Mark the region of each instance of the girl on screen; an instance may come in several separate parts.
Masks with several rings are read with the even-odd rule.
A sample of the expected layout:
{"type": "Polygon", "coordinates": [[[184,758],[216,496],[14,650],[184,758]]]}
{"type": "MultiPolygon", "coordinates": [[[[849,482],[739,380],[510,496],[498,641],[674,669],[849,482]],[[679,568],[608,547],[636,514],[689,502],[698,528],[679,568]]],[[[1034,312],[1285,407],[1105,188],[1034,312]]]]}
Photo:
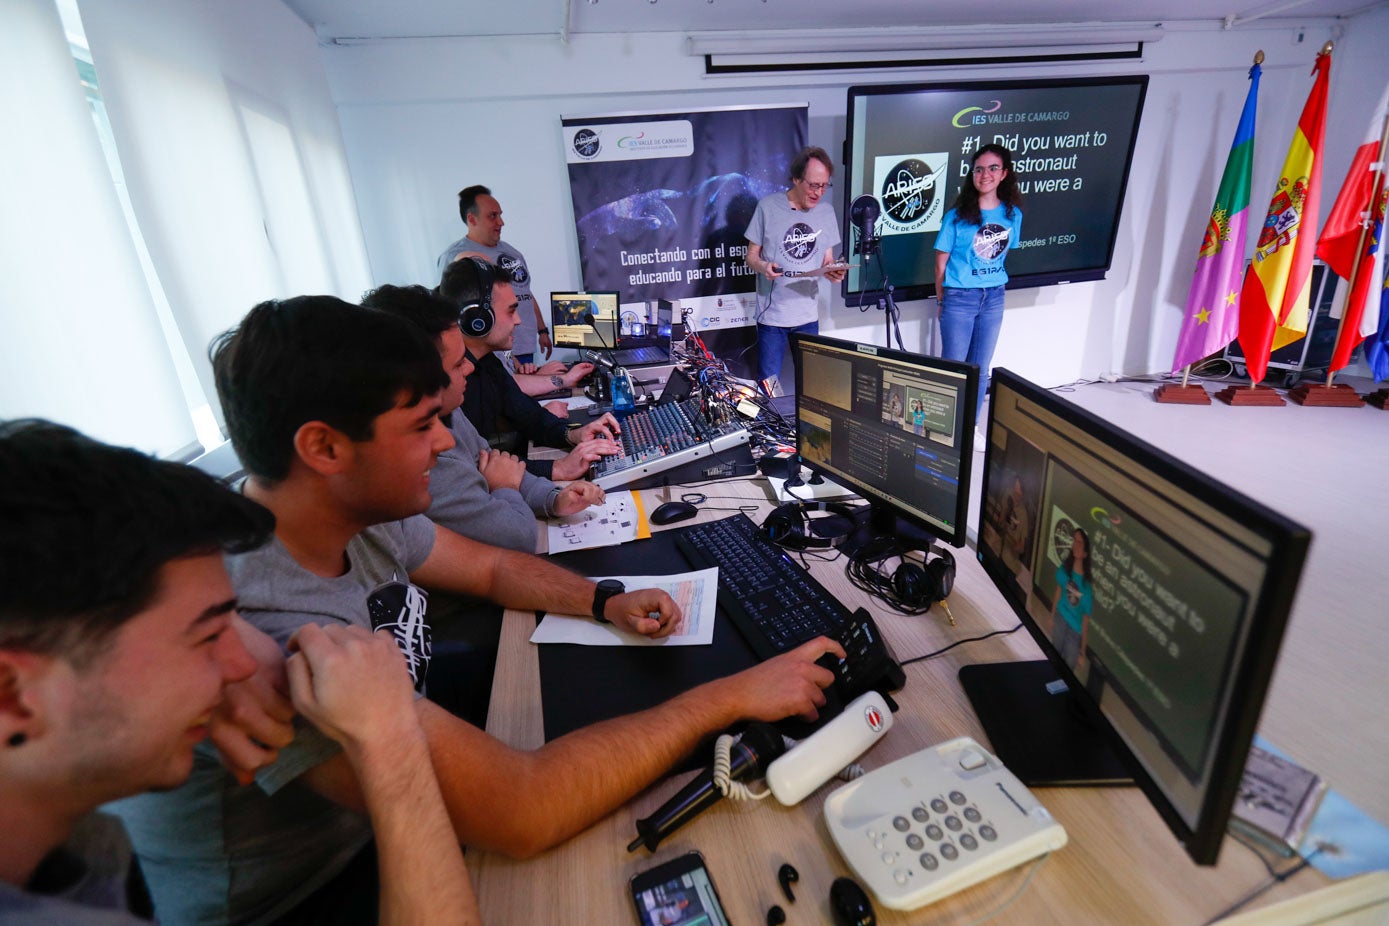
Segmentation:
{"type": "Polygon", "coordinates": [[[990,367],[1003,316],[1004,288],[1008,278],[1003,266],[1009,246],[1020,239],[1022,216],[1022,197],[1014,177],[1011,151],[999,144],[985,144],[973,156],[971,173],[944,219],[936,240],[935,285],[939,306],[943,358],[974,363],[980,367],[980,384],[975,416],[976,421],[987,391],[990,367]]]}
{"type": "Polygon", "coordinates": [[[913,431],[917,435],[924,435],[925,414],[923,404],[921,399],[917,398],[912,400],[911,407],[911,416],[913,431]]]}
{"type": "Polygon", "coordinates": [[[1075,529],[1070,552],[1056,572],[1057,594],[1052,610],[1052,641],[1067,665],[1075,668],[1084,653],[1088,635],[1088,625],[1093,605],[1093,584],[1091,578],[1090,544],[1087,533],[1082,529],[1075,529]]]}

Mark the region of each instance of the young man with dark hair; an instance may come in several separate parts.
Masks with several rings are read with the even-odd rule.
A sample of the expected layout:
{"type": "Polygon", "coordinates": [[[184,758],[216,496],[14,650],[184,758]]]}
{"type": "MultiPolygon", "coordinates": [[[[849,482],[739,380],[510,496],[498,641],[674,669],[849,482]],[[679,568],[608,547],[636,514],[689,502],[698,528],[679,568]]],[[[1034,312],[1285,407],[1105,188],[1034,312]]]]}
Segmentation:
{"type": "Polygon", "coordinates": [[[440,272],[464,253],[475,253],[500,269],[504,278],[511,282],[520,304],[512,357],[517,364],[516,373],[533,373],[537,346],[549,357],[553,349],[550,335],[537,300],[532,295],[531,277],[524,256],[512,245],[500,239],[504,223],[500,205],[485,185],[472,185],[458,192],[459,214],[467,229],[467,235],[452,244],[439,256],[438,267],[440,272]]]}
{"type": "MultiPolygon", "coordinates": [[[[827,193],[832,185],[833,161],[821,147],[802,148],[790,165],[791,187],[786,191],[761,198],[745,233],[748,243],[747,266],[759,275],[757,321],[759,379],[765,381],[779,376],[790,332],[817,333],[821,278],[801,275],[783,279],[783,274],[791,270],[803,275],[834,262],[834,248],[841,243],[839,225],[827,193]]],[[[846,269],[826,271],[823,277],[837,284],[844,279],[846,269]]]]}
{"type": "MultiPolygon", "coordinates": [[[[534,474],[560,480],[583,479],[591,463],[603,456],[621,452],[613,439],[621,432],[617,420],[609,413],[574,431],[522,391],[503,367],[495,352],[509,349],[519,309],[512,285],[496,275],[491,282],[491,305],[494,317],[490,330],[482,337],[463,336],[468,356],[475,366],[463,398],[462,412],[490,445],[526,459],[529,443],[570,451],[560,460],[527,460],[527,468],[534,474]]],[[[453,262],[445,270],[437,292],[459,307],[479,302],[487,283],[474,258],[453,262]]]]}
{"type": "Polygon", "coordinates": [[[382,876],[394,885],[380,907],[381,916],[422,919],[441,890],[476,920],[475,903],[429,761],[423,732],[409,709],[411,694],[398,649],[357,630],[308,628],[291,642],[297,652],[285,667],[275,643],[239,620],[222,552],[243,552],[265,543],[273,528],[273,515],[191,467],[151,459],[135,451],[108,447],[58,425],[29,420],[0,426],[0,660],[0,875],[0,923],[120,924],[145,922],[120,911],[148,912],[148,900],[129,877],[129,844],[115,819],[93,812],[104,804],[142,791],[178,788],[197,762],[217,768],[215,757],[197,743],[211,732],[219,748],[233,744],[231,766],[243,775],[275,758],[275,746],[289,743],[291,705],[254,698],[226,716],[227,693],[268,669],[286,669],[294,706],[346,749],[380,833],[382,876]]]}
{"type": "MultiPolygon", "coordinates": [[[[319,296],[259,305],[213,348],[213,367],[235,448],[284,443],[265,458],[282,476],[269,475],[256,454],[241,454],[251,473],[243,491],[276,514],[276,537],[265,549],[230,559],[230,571],[246,618],[279,640],[308,624],[374,626],[395,636],[421,689],[426,685],[430,650],[424,586],[492,600],[516,608],[593,617],[653,637],[670,632],[681,614],[666,593],[592,582],[538,558],[477,544],[419,516],[430,504],[429,469],[452,440],[438,416],[447,379],[427,335],[399,319],[319,296]],[[360,419],[337,401],[350,380],[373,365],[394,375],[370,374],[378,394],[357,399],[377,412],[355,439],[343,427],[360,419]]],[[[627,801],[708,735],[740,720],[815,714],[833,674],[813,662],[827,652],[844,655],[837,643],[822,639],[740,674],[703,685],[662,705],[565,735],[532,752],[516,751],[423,698],[414,701],[458,838],[468,844],[526,857],[565,840],[627,801]]],[[[157,899],[180,897],[179,922],[238,922],[309,913],[295,904],[339,897],[359,884],[357,857],[370,849],[371,828],[352,810],[361,806],[361,783],[316,729],[306,726],[251,789],[232,789],[225,778],[194,778],[183,791],[145,802],[131,831],[157,899]],[[232,869],[244,896],[232,898],[198,887],[203,870],[232,869]],[[173,837],[180,831],[204,834],[193,852],[173,837]]]]}
{"type": "Polygon", "coordinates": [[[504,451],[491,449],[466,416],[459,412],[473,365],[467,356],[456,305],[420,286],[395,286],[387,284],[364,295],[361,305],[408,320],[432,339],[451,382],[441,395],[441,416],[456,445],[440,454],[430,478],[432,501],[427,514],[432,521],[480,542],[528,553],[537,551],[537,519],[572,514],[603,501],[604,491],[588,481],[575,481],[563,486],[527,471],[524,461],[504,451]]]}

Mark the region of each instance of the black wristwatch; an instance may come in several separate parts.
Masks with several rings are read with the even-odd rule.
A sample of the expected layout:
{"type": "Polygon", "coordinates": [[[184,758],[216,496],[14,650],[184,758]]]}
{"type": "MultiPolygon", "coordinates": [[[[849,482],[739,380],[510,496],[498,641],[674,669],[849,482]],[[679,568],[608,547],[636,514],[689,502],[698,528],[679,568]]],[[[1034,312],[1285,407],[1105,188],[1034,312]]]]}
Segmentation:
{"type": "Polygon", "coordinates": [[[625,586],[622,582],[612,579],[605,579],[596,583],[592,613],[596,621],[607,624],[611,622],[604,615],[605,606],[610,599],[625,592],[625,586]]]}

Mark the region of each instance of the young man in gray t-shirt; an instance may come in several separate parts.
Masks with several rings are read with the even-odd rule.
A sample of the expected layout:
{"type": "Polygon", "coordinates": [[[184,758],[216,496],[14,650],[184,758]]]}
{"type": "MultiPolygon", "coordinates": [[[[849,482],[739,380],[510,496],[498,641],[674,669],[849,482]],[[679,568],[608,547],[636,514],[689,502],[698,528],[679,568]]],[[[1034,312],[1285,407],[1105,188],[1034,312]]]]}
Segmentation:
{"type": "Polygon", "coordinates": [[[815,276],[800,276],[835,263],[833,250],[841,241],[837,218],[827,196],[834,167],[826,151],[815,146],[801,150],[791,165],[791,187],[786,192],[772,194],[760,200],[746,231],[749,248],[746,263],[759,276],[757,319],[759,379],[766,380],[780,376],[789,332],[818,333],[819,305],[822,278],[836,283],[844,280],[845,269],[830,270],[815,276]]]}
{"type": "Polygon", "coordinates": [[[591,505],[603,503],[604,491],[592,483],[581,479],[563,485],[529,472],[524,461],[511,454],[492,449],[460,409],[473,366],[467,354],[455,304],[421,287],[385,285],[363,296],[362,306],[404,318],[429,336],[440,352],[440,359],[451,381],[441,397],[441,415],[456,444],[439,456],[431,476],[431,503],[428,512],[429,519],[462,535],[489,544],[532,554],[538,549],[537,517],[549,518],[577,513],[591,505]]]}
{"type": "MultiPolygon", "coordinates": [[[[274,760],[276,747],[291,742],[294,709],[346,751],[367,808],[385,834],[378,844],[382,862],[410,875],[372,909],[384,919],[421,922],[435,903],[448,903],[476,918],[476,907],[429,759],[397,648],[360,630],[307,628],[286,641],[296,654],[286,664],[277,645],[240,619],[221,551],[254,549],[270,536],[274,520],[264,508],[229,491],[195,468],[151,459],[137,451],[106,446],[46,421],[0,425],[0,583],[5,588],[0,629],[0,827],[0,924],[146,924],[124,912],[148,912],[143,896],[130,890],[128,841],[118,822],[97,807],[144,790],[177,788],[200,759],[234,787],[274,760]],[[286,674],[292,705],[275,690],[286,674]],[[209,734],[217,749],[194,745],[209,734]]],[[[163,923],[183,922],[175,909],[158,906],[163,923]]],[[[184,834],[190,841],[204,838],[190,819],[184,834]]]]}
{"type": "MultiPolygon", "coordinates": [[[[627,632],[658,637],[673,632],[680,610],[665,592],[599,585],[536,557],[475,543],[418,516],[430,505],[430,469],[453,440],[439,418],[441,392],[449,385],[436,348],[422,331],[400,319],[321,296],[261,304],[214,347],[212,367],[233,443],[249,475],[242,491],[276,515],[275,538],[267,547],[228,563],[248,619],[280,638],[297,626],[360,627],[391,635],[405,654],[415,683],[428,694],[430,645],[426,588],[468,595],[512,607],[607,621],[627,632]]],[[[813,718],[834,675],[814,662],[828,652],[843,658],[842,646],[822,638],[747,671],[698,687],[661,705],[568,734],[531,753],[515,750],[423,698],[414,701],[459,841],[517,856],[533,855],[578,833],[646,787],[705,737],[741,720],[773,720],[794,714],[813,718]]],[[[359,887],[360,855],[371,850],[360,815],[362,784],[340,756],[308,725],[229,807],[227,779],[195,779],[196,785],[143,803],[136,851],[158,865],[150,879],[155,901],[181,903],[179,921],[244,920],[259,916],[332,917],[343,896],[359,887]],[[205,871],[230,872],[224,891],[186,891],[205,871]]]]}

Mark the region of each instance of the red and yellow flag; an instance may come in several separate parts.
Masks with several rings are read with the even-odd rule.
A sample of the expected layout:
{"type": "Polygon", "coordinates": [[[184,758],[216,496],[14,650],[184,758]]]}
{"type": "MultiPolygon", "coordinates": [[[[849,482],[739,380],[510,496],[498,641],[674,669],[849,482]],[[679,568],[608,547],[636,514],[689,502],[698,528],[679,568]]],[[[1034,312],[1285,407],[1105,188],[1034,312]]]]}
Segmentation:
{"type": "Polygon", "coordinates": [[[1315,224],[1319,217],[1322,156],[1331,55],[1329,48],[1318,55],[1314,66],[1315,82],[1303,110],[1257,242],[1253,261],[1246,274],[1240,300],[1239,341],[1251,380],[1256,384],[1264,378],[1271,352],[1304,336],[1307,331],[1311,265],[1316,245],[1315,224]]]}

